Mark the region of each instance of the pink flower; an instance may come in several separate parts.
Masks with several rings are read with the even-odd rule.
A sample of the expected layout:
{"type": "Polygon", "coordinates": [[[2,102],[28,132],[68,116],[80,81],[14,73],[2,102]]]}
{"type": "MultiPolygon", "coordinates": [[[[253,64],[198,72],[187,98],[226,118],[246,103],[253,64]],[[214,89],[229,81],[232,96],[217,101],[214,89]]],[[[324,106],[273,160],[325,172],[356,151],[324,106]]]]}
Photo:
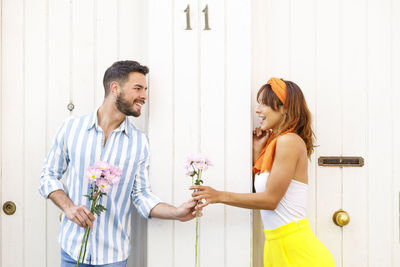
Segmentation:
{"type": "Polygon", "coordinates": [[[121,176],[113,176],[110,181],[113,185],[116,185],[120,182],[121,176]]]}
{"type": "Polygon", "coordinates": [[[105,177],[108,181],[110,184],[117,185],[119,183],[121,176],[115,176],[114,174],[110,173],[109,175],[105,177]]]}
{"type": "Polygon", "coordinates": [[[121,177],[122,175],[122,171],[119,167],[115,166],[110,166],[110,171],[114,176],[118,176],[121,177]]]}
{"type": "Polygon", "coordinates": [[[192,155],[190,157],[189,155],[186,159],[185,167],[186,169],[190,169],[191,167],[192,162],[193,164],[194,159],[192,155]]]}
{"type": "Polygon", "coordinates": [[[89,183],[93,183],[94,182],[101,177],[102,173],[102,171],[94,167],[89,167],[85,173],[85,174],[84,178],[88,180],[89,183]]]}
{"type": "Polygon", "coordinates": [[[102,174],[103,178],[106,178],[107,180],[107,178],[110,174],[110,170],[111,169],[107,168],[103,170],[102,169],[102,174]]]}
{"type": "Polygon", "coordinates": [[[214,166],[212,162],[205,156],[201,154],[197,154],[195,155],[191,155],[187,157],[185,167],[187,169],[188,173],[193,173],[193,167],[196,169],[204,171],[208,169],[209,166],[214,166]]]}
{"type": "Polygon", "coordinates": [[[205,161],[200,161],[193,163],[196,168],[200,170],[205,171],[208,169],[208,166],[205,161]]]}
{"type": "Polygon", "coordinates": [[[121,178],[122,172],[123,171],[119,168],[115,166],[109,166],[109,168],[104,171],[103,172],[105,180],[106,178],[109,182],[109,183],[114,185],[118,184],[121,178]]]}
{"type": "MultiPolygon", "coordinates": [[[[191,155],[186,158],[186,160],[185,167],[187,172],[186,173],[187,176],[191,176],[192,180],[192,185],[199,185],[203,183],[202,177],[203,171],[207,170],[209,166],[213,166],[212,162],[208,159],[208,158],[201,154],[197,154],[195,155],[191,155]]],[[[195,261],[195,266],[197,266],[197,262],[198,240],[198,227],[199,223],[198,218],[198,212],[196,212],[196,231],[195,256],[196,254],[195,261]]]]}
{"type": "Polygon", "coordinates": [[[111,186],[108,181],[107,179],[101,178],[96,181],[96,185],[97,185],[101,192],[106,193],[110,192],[111,186]]]}
{"type": "Polygon", "coordinates": [[[208,166],[214,166],[213,162],[209,159],[207,158],[205,158],[205,162],[207,165],[208,166]]]}
{"type": "Polygon", "coordinates": [[[109,168],[109,164],[107,162],[103,161],[98,161],[94,163],[93,167],[101,170],[105,170],[109,168]]]}

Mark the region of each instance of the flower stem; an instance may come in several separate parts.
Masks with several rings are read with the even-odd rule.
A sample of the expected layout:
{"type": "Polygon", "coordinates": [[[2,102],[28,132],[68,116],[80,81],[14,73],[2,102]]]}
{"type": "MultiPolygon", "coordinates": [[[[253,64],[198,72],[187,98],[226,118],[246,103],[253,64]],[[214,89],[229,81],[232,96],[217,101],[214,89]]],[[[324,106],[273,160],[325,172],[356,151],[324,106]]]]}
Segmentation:
{"type": "MultiPolygon", "coordinates": [[[[77,267],[79,266],[80,261],[82,253],[83,247],[84,249],[84,253],[82,259],[82,264],[84,260],[86,255],[87,245],[89,237],[90,232],[90,228],[87,226],[86,225],[85,230],[84,236],[83,238],[81,247],[80,252],[76,266],[77,267]]],[[[93,196],[93,191],[97,193],[98,194],[94,201],[92,201],[91,205],[91,209],[92,214],[98,201],[100,196],[98,190],[94,189],[92,185],[91,187],[92,193],[91,195],[93,196]]]]}
{"type": "MultiPolygon", "coordinates": [[[[199,224],[198,211],[196,211],[196,234],[195,251],[195,267],[197,267],[198,261],[198,250],[199,232],[199,224]]],[[[196,180],[196,184],[198,184],[198,182],[201,178],[201,170],[197,172],[196,171],[197,176],[196,180]]],[[[198,201],[197,200],[196,205],[200,202],[198,201]]],[[[194,190],[195,192],[199,190],[194,190]]],[[[193,177],[191,178],[193,179],[193,177]]],[[[193,184],[193,180],[192,181],[193,184]]]]}
{"type": "MultiPolygon", "coordinates": [[[[85,238],[87,243],[87,238],[86,238],[88,234],[88,231],[89,227],[87,226],[86,225],[84,237],[83,238],[81,247],[80,252],[76,266],[77,267],[78,267],[80,262],[82,251],[85,241],[85,238]]],[[[82,262],[83,264],[84,257],[82,258],[82,262]]],[[[85,252],[86,250],[86,244],[85,246],[85,252]]]]}
{"type": "Polygon", "coordinates": [[[197,267],[198,259],[197,261],[198,255],[198,238],[199,228],[198,230],[199,224],[198,215],[198,211],[196,211],[196,237],[195,252],[195,267],[197,267]]]}
{"type": "Polygon", "coordinates": [[[88,233],[87,234],[84,248],[84,252],[82,260],[84,259],[86,254],[87,244],[90,232],[90,228],[86,227],[88,229],[88,233]]]}

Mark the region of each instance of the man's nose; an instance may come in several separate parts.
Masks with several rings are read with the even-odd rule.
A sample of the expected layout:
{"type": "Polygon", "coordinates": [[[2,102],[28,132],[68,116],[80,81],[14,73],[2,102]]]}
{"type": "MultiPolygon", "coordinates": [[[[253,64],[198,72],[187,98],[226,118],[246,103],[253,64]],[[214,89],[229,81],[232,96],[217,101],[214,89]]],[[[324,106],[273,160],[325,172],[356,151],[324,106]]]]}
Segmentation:
{"type": "Polygon", "coordinates": [[[145,91],[144,89],[141,95],[141,99],[142,98],[146,100],[148,97],[146,89],[145,91]]]}

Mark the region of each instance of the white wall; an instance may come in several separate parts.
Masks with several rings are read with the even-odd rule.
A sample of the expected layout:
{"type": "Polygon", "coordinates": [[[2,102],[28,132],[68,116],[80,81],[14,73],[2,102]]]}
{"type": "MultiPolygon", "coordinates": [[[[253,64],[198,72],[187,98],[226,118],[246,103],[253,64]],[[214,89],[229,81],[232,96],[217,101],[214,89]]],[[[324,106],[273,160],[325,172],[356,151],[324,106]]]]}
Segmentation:
{"type": "MultiPolygon", "coordinates": [[[[190,197],[189,186],[192,179],[185,177],[184,162],[187,155],[203,152],[214,161],[215,167],[210,168],[205,175],[204,179],[207,184],[219,189],[241,192],[251,192],[251,142],[250,35],[250,1],[149,1],[149,64],[153,70],[150,76],[150,87],[149,134],[151,150],[151,176],[154,192],[162,197],[165,201],[178,205],[190,197]],[[204,31],[204,8],[208,4],[211,31],[204,31]],[[191,11],[191,31],[186,31],[186,17],[184,11],[189,3],[191,11]]],[[[199,266],[249,266],[251,259],[251,230],[250,211],[218,205],[210,205],[205,211],[204,218],[201,217],[199,266]]],[[[148,226],[148,266],[187,266],[194,265],[195,221],[187,223],[151,220],[148,226]]]]}
{"type": "Polygon", "coordinates": [[[254,0],[253,5],[253,96],[271,75],[293,80],[302,88],[314,119],[314,126],[318,146],[312,158],[309,170],[311,190],[308,211],[312,228],[331,251],[338,266],[397,266],[399,262],[399,184],[400,178],[397,165],[397,152],[399,145],[397,139],[400,123],[398,116],[399,86],[398,77],[400,60],[398,51],[400,31],[398,18],[400,14],[398,1],[385,0],[323,1],[308,0],[302,1],[268,1],[254,0]],[[317,166],[316,159],[321,156],[362,156],[366,160],[363,168],[330,168],[317,166]],[[341,208],[349,212],[351,223],[341,229],[332,223],[333,212],[341,208]]]}
{"type": "MultiPolygon", "coordinates": [[[[60,212],[52,203],[43,201],[37,192],[40,170],[55,131],[65,117],[89,112],[99,105],[103,99],[102,78],[105,68],[118,59],[133,59],[150,66],[148,112],[135,124],[148,131],[151,141],[152,163],[151,175],[154,191],[169,203],[178,204],[191,195],[186,190],[189,181],[183,174],[183,159],[187,154],[203,151],[215,160],[216,166],[207,173],[205,179],[210,185],[232,191],[250,191],[251,123],[257,89],[273,75],[295,81],[303,90],[313,115],[318,147],[311,160],[309,216],[312,227],[332,252],[339,266],[400,266],[399,199],[400,184],[399,157],[400,112],[398,103],[400,98],[400,2],[396,0],[374,0],[330,1],[304,0],[202,1],[58,0],[2,0],[1,27],[1,187],[1,201],[13,200],[17,205],[17,213],[12,216],[1,215],[1,266],[33,266],[58,266],[59,251],[56,239],[60,212]],[[363,156],[367,162],[364,167],[344,169],[317,167],[316,158],[329,155],[363,156]],[[332,224],[332,213],[339,208],[348,210],[352,222],[342,229],[332,224]],[[190,3],[192,10],[192,31],[181,31],[185,26],[185,14],[183,10],[190,3]],[[203,31],[204,15],[202,9],[209,4],[211,31],[203,31]],[[71,101],[76,106],[72,113],[66,107],[71,101]]],[[[200,262],[204,266],[247,266],[251,260],[251,217],[249,211],[216,205],[207,209],[201,224],[200,262]]],[[[161,266],[186,266],[194,261],[194,224],[153,220],[149,224],[147,233],[145,221],[139,219],[134,225],[133,253],[129,266],[161,266]],[[149,240],[146,245],[136,241],[145,239],[149,240]]],[[[261,266],[263,236],[256,212],[253,240],[253,266],[261,266]]]]}
{"type": "MultiPolygon", "coordinates": [[[[51,1],[47,0],[30,1],[16,0],[3,0],[2,5],[1,27],[2,39],[2,51],[1,55],[2,69],[1,123],[2,127],[1,165],[2,169],[1,178],[2,184],[1,197],[2,203],[12,199],[17,205],[17,212],[12,216],[1,216],[1,242],[2,266],[55,266],[59,264],[60,252],[56,238],[58,229],[60,212],[51,201],[42,200],[37,191],[41,168],[52,138],[56,130],[67,116],[84,114],[92,111],[101,104],[104,90],[102,84],[103,74],[107,67],[119,59],[133,59],[147,65],[147,2],[123,0],[114,1],[74,0],[51,1]],[[71,113],[67,109],[68,103],[73,103],[76,107],[71,113]]],[[[146,260],[143,247],[133,242],[133,254],[129,264],[143,265],[146,260]]],[[[134,215],[134,238],[141,239],[146,230],[145,222],[134,215]]],[[[143,118],[135,122],[140,129],[146,129],[146,113],[143,118]]]]}

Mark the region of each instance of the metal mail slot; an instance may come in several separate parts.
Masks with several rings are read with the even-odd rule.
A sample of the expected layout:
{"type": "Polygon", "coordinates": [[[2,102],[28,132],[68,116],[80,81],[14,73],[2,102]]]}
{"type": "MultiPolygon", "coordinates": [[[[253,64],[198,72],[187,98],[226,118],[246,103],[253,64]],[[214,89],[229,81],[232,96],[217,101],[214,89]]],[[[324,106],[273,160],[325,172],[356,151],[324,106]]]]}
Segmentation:
{"type": "Polygon", "coordinates": [[[318,164],[319,166],[332,167],[362,167],[364,164],[364,159],[361,157],[319,157],[318,160],[318,164]]]}

